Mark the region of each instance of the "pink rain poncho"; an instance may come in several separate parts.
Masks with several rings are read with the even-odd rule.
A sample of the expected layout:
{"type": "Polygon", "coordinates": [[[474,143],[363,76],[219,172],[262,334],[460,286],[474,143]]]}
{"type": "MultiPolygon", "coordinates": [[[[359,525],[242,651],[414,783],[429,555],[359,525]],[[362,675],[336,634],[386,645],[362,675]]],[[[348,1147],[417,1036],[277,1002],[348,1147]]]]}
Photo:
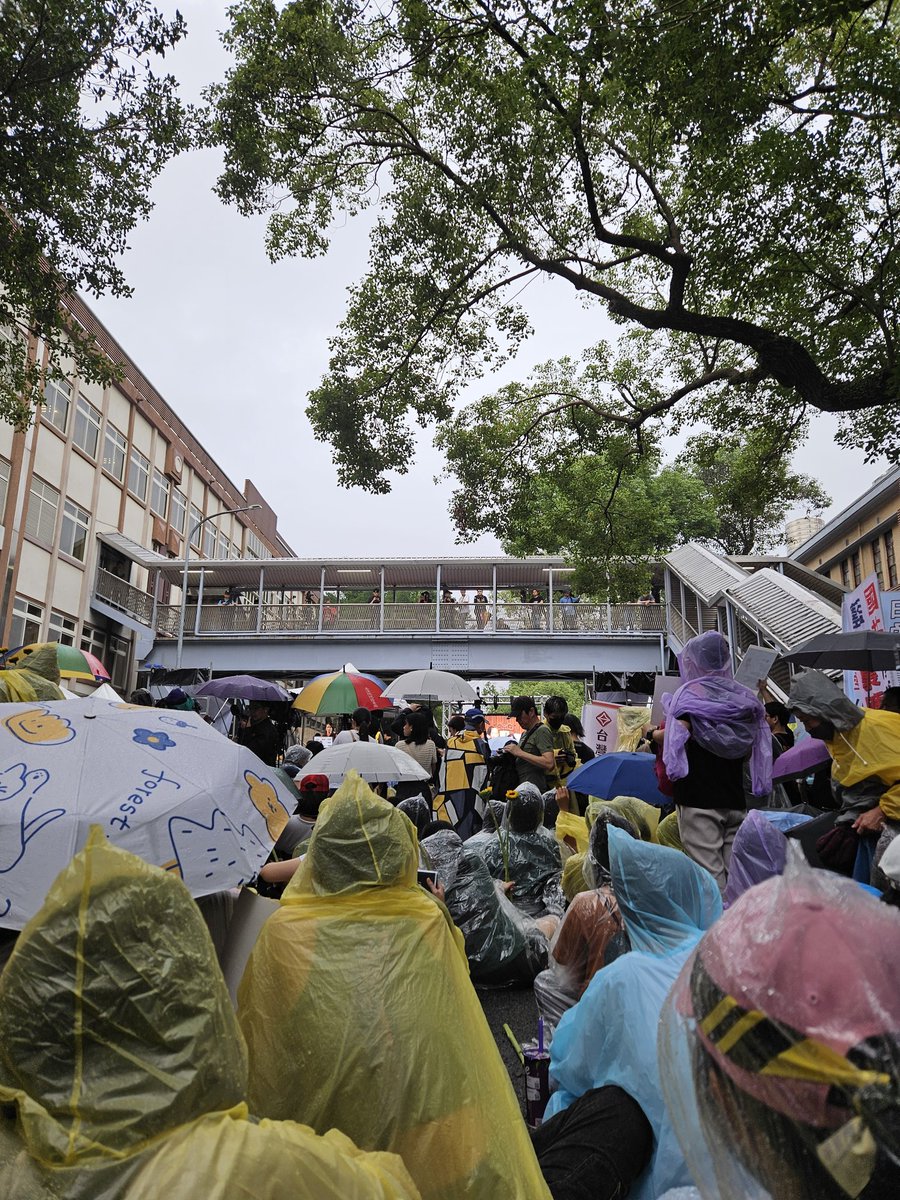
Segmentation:
{"type": "Polygon", "coordinates": [[[754,693],[733,679],[727,642],[718,632],[710,631],[688,641],[678,660],[682,684],[672,695],[662,698],[667,717],[663,759],[669,779],[678,780],[688,775],[687,742],[691,736],[704,749],[724,759],[740,759],[749,756],[752,790],[757,797],[771,792],[772,760],[771,734],[765,721],[765,709],[754,693]],[[681,717],[690,717],[691,731],[677,720],[681,717]]]}

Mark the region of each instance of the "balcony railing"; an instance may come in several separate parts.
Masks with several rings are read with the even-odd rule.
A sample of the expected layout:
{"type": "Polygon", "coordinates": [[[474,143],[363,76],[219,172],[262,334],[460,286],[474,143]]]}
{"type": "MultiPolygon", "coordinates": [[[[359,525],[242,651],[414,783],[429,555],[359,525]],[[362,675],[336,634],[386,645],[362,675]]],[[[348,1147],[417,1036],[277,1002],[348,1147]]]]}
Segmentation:
{"type": "MultiPolygon", "coordinates": [[[[222,604],[201,606],[198,618],[197,605],[186,605],[184,627],[186,636],[261,634],[268,636],[329,634],[337,632],[380,633],[514,634],[593,635],[641,635],[662,633],[665,627],[665,608],[661,605],[585,603],[569,604],[536,604],[504,603],[481,605],[418,603],[384,603],[383,612],[379,604],[334,603],[326,601],[320,612],[319,604],[222,604]]],[[[177,637],[181,616],[180,605],[159,605],[157,612],[157,630],[163,635],[177,637]]]]}
{"type": "Polygon", "coordinates": [[[95,591],[96,597],[108,605],[115,608],[150,627],[153,621],[153,597],[108,571],[98,567],[96,578],[95,591]]]}

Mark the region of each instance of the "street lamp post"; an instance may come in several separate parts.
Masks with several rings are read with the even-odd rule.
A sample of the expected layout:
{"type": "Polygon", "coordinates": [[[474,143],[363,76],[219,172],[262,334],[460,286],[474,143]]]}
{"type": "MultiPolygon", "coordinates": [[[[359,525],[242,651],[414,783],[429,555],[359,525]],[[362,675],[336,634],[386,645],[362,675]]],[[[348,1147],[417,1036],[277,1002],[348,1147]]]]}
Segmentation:
{"type": "Polygon", "coordinates": [[[233,509],[221,510],[206,516],[189,529],[185,547],[185,554],[182,578],[182,588],[176,660],[176,669],[181,668],[186,614],[190,547],[194,536],[206,522],[222,515],[234,515],[262,508],[259,503],[233,509]]]}

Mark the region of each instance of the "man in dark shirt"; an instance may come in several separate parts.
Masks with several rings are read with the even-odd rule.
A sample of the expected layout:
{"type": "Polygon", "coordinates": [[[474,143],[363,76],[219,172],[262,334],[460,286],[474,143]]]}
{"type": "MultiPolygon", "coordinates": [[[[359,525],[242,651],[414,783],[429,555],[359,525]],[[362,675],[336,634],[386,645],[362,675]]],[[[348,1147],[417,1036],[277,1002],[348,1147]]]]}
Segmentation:
{"type": "Polygon", "coordinates": [[[254,701],[249,704],[247,724],[242,727],[239,732],[238,741],[252,751],[267,765],[274,766],[282,748],[282,737],[274,721],[270,718],[268,705],[254,701]]]}
{"type": "Polygon", "coordinates": [[[519,783],[533,782],[541,793],[561,786],[556,764],[553,733],[540,719],[533,696],[515,696],[511,703],[511,713],[524,731],[518,744],[512,742],[503,747],[503,753],[515,757],[519,783]]]}

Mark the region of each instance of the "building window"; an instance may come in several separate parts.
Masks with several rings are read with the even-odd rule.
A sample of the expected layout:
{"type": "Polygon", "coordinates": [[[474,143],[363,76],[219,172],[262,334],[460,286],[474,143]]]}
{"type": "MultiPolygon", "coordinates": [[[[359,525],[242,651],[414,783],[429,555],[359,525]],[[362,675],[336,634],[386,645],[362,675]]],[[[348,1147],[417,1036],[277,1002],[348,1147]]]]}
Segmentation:
{"type": "Polygon", "coordinates": [[[116,479],[121,482],[124,476],[127,453],[127,439],[120,431],[110,424],[107,424],[104,440],[103,468],[116,479]]]}
{"type": "Polygon", "coordinates": [[[82,630],[80,645],[81,650],[93,655],[102,661],[105,653],[106,643],[104,631],[85,625],[82,630]]]}
{"type": "Polygon", "coordinates": [[[226,559],[230,558],[230,550],[231,544],[229,539],[220,530],[217,540],[216,557],[219,559],[226,559]]]}
{"type": "Polygon", "coordinates": [[[165,520],[168,508],[170,485],[169,481],[159,470],[154,468],[150,502],[151,511],[165,520]]]}
{"type": "Polygon", "coordinates": [[[203,520],[203,512],[193,504],[190,507],[190,541],[191,545],[199,549],[203,526],[201,523],[203,520]]]}
{"type": "Polygon", "coordinates": [[[30,488],[28,509],[25,521],[25,531],[27,535],[47,545],[53,545],[60,495],[58,491],[34,476],[30,488]]]}
{"type": "Polygon", "coordinates": [[[101,422],[101,412],[80,395],[77,401],[73,435],[73,443],[85,452],[92,459],[96,460],[99,445],[101,422]]]}
{"type": "Polygon", "coordinates": [[[851,556],[853,577],[854,586],[858,586],[862,581],[862,577],[860,555],[858,551],[854,551],[851,556]]]}
{"type": "Polygon", "coordinates": [[[65,435],[67,429],[68,419],[71,397],[71,387],[66,381],[51,380],[46,383],[44,391],[44,403],[42,412],[43,418],[65,435]]]}
{"type": "Polygon", "coordinates": [[[840,564],[841,579],[842,583],[845,587],[849,588],[850,584],[849,564],[847,559],[843,559],[840,564]]]}
{"type": "Polygon", "coordinates": [[[246,537],[247,539],[247,556],[253,559],[259,560],[269,558],[270,554],[258,536],[248,529],[246,537]]]}
{"type": "Polygon", "coordinates": [[[48,641],[56,641],[67,646],[75,646],[75,635],[77,623],[75,619],[52,609],[48,625],[48,641]]]}
{"type": "Polygon", "coordinates": [[[110,673],[112,687],[121,692],[127,685],[129,646],[129,641],[110,633],[108,640],[107,658],[104,664],[110,673]]]}
{"type": "Polygon", "coordinates": [[[185,496],[176,489],[172,489],[169,517],[169,522],[171,526],[183,535],[185,531],[185,526],[187,506],[187,500],[185,496]]]}
{"type": "Polygon", "coordinates": [[[898,577],[895,553],[893,530],[890,529],[885,532],[884,537],[885,561],[889,588],[896,588],[898,585],[898,577]]]}
{"type": "Polygon", "coordinates": [[[205,558],[213,560],[216,556],[216,531],[212,522],[207,522],[203,528],[202,537],[202,553],[205,558]]]}
{"type": "Polygon", "coordinates": [[[880,539],[876,537],[871,544],[871,548],[875,574],[878,582],[879,588],[884,588],[881,548],[880,543],[880,539]]]}
{"type": "Polygon", "coordinates": [[[147,498],[150,470],[149,460],[135,448],[132,447],[128,475],[128,490],[144,503],[147,498]]]}
{"type": "Polygon", "coordinates": [[[14,601],[12,622],[10,632],[10,646],[16,648],[23,645],[29,645],[40,640],[43,615],[42,607],[21,597],[17,596],[14,601]]]}
{"type": "Polygon", "coordinates": [[[0,523],[3,522],[8,490],[10,475],[10,464],[0,458],[0,523]]]}
{"type": "Polygon", "coordinates": [[[90,514],[67,499],[64,504],[60,540],[60,551],[84,563],[86,557],[90,520],[90,514]]]}

